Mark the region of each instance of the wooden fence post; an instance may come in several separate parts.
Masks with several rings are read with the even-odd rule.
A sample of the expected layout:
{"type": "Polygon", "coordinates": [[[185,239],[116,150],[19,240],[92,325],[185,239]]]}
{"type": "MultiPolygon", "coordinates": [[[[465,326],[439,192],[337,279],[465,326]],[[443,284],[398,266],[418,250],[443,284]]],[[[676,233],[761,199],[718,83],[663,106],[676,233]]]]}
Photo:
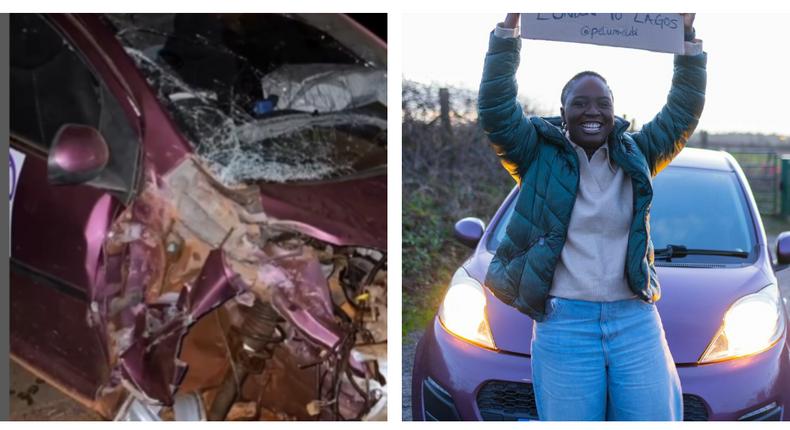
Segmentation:
{"type": "Polygon", "coordinates": [[[452,148],[453,144],[453,135],[450,115],[449,88],[440,88],[439,91],[440,113],[440,122],[442,142],[443,149],[448,149],[449,151],[448,163],[450,167],[451,176],[454,175],[456,168],[456,164],[457,152],[456,148],[452,148]]]}

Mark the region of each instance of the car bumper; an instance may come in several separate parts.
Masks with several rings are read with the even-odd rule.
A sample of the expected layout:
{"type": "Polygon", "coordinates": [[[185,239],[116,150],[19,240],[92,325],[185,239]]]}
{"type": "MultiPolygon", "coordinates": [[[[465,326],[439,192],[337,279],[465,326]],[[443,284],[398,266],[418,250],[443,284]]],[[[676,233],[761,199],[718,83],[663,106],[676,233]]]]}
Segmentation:
{"type": "MultiPolygon", "coordinates": [[[[414,420],[526,420],[537,419],[531,382],[531,361],[529,356],[490,350],[475,346],[447,332],[435,318],[433,322],[417,346],[412,381],[412,415],[414,420]]],[[[790,420],[790,346],[784,336],[773,348],[754,356],[720,363],[704,365],[679,366],[678,370],[684,394],[685,420],[790,420]]]]}

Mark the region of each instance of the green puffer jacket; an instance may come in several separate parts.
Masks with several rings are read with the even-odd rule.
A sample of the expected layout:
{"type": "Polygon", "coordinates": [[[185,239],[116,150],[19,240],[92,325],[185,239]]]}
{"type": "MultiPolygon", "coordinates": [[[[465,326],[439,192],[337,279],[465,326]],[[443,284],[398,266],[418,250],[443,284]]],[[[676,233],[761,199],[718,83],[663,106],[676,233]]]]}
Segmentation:
{"type": "MultiPolygon", "coordinates": [[[[526,117],[516,99],[517,87],[515,76],[520,57],[521,40],[517,38],[498,38],[491,33],[478,100],[479,120],[503,165],[519,184],[520,190],[513,215],[506,229],[506,233],[489,266],[485,284],[501,300],[538,321],[545,320],[545,303],[566,237],[579,183],[579,162],[576,154],[560,128],[561,118],[526,117]]],[[[637,296],[650,303],[660,300],[660,288],[653,262],[653,248],[649,232],[649,213],[653,194],[652,178],[680,152],[693,132],[703,109],[706,80],[706,53],[695,56],[676,56],[672,85],[666,104],[656,117],[637,132],[626,132],[630,123],[617,117],[614,128],[608,139],[611,159],[631,177],[633,186],[633,220],[630,227],[625,273],[629,286],[637,296]]]]}

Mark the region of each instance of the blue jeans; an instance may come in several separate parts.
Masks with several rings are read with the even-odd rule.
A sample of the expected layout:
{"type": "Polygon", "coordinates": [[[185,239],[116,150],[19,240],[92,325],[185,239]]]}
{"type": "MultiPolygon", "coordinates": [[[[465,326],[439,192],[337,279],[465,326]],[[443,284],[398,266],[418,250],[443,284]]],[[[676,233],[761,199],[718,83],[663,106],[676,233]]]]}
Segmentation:
{"type": "Polygon", "coordinates": [[[679,378],[667,344],[659,315],[654,305],[635,299],[607,302],[592,302],[550,297],[547,303],[547,319],[535,324],[532,342],[532,373],[539,419],[544,420],[578,421],[585,420],[620,420],[679,421],[683,419],[682,395],[679,378]]]}

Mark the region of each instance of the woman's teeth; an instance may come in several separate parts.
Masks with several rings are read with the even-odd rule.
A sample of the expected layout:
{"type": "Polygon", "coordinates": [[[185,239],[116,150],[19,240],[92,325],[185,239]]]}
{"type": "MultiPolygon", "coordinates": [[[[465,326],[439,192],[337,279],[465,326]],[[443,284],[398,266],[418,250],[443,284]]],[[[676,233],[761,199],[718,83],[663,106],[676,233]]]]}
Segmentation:
{"type": "Polygon", "coordinates": [[[595,133],[599,132],[601,128],[601,124],[599,123],[583,123],[581,125],[584,131],[587,132],[595,133]]]}

